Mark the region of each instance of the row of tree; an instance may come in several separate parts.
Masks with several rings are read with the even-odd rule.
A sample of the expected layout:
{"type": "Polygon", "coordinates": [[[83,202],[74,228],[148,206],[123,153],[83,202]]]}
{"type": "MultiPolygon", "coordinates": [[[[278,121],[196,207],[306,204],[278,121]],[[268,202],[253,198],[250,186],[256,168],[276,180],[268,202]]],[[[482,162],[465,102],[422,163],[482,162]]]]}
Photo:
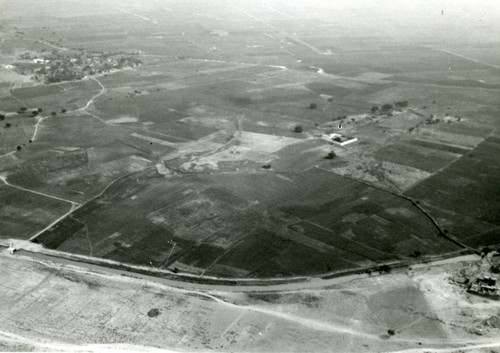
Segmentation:
{"type": "Polygon", "coordinates": [[[408,107],[408,101],[399,101],[394,103],[394,105],[388,103],[384,104],[380,107],[378,106],[373,106],[370,111],[373,113],[380,112],[384,114],[384,113],[388,113],[393,111],[394,110],[400,110],[404,108],[408,107]]]}

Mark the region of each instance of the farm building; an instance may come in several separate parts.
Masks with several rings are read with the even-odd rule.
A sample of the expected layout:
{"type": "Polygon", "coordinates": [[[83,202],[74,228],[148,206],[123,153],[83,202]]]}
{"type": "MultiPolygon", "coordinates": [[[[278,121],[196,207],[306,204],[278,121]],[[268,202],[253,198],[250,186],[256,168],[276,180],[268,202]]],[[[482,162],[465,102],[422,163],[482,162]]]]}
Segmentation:
{"type": "Polygon", "coordinates": [[[337,133],[331,133],[329,134],[325,134],[321,137],[329,142],[337,144],[341,146],[345,146],[346,145],[357,141],[357,137],[351,137],[347,136],[337,133]]]}
{"type": "Polygon", "coordinates": [[[473,281],[469,287],[468,292],[474,294],[482,296],[493,299],[500,300],[500,293],[496,285],[496,280],[492,278],[488,277],[483,278],[477,278],[473,281]]]}

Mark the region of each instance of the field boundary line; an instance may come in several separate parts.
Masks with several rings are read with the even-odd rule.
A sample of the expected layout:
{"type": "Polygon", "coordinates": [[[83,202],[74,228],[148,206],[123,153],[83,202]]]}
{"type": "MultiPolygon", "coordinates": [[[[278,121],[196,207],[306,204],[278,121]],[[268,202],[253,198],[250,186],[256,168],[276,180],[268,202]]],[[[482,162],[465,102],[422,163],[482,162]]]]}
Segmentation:
{"type": "Polygon", "coordinates": [[[458,240],[451,236],[445,233],[435,219],[425,210],[421,207],[417,201],[412,198],[401,193],[395,192],[372,184],[363,180],[359,180],[346,175],[337,174],[333,171],[317,166],[314,167],[314,168],[340,176],[349,180],[358,182],[374,188],[381,191],[385,192],[404,199],[411,202],[411,204],[415,207],[428,219],[429,219],[434,226],[438,230],[438,234],[449,241],[462,248],[470,250],[477,254],[479,253],[477,250],[462,243],[458,240]]]}

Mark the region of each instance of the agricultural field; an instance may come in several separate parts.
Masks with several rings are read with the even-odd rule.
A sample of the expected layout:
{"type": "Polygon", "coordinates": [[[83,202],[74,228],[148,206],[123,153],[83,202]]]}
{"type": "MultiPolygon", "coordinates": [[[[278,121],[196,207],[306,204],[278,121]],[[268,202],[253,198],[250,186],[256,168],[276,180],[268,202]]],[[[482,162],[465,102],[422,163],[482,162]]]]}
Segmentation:
{"type": "Polygon", "coordinates": [[[71,204],[62,200],[55,199],[51,198],[24,190],[10,187],[2,183],[0,186],[0,197],[4,200],[1,204],[0,209],[0,224],[1,232],[0,237],[3,239],[17,238],[24,239],[28,239],[41,229],[52,222],[71,209],[71,204]]]}
{"type": "Polygon", "coordinates": [[[499,293],[500,211],[500,10],[497,0],[380,1],[274,0],[189,1],[159,0],[15,0],[0,3],[0,351],[289,352],[492,352],[500,349],[500,304],[493,299],[499,293]]]}
{"type": "Polygon", "coordinates": [[[372,29],[366,13],[358,4],[348,11],[337,4],[319,3],[311,8],[297,2],[260,2],[246,8],[240,0],[219,6],[214,2],[179,3],[98,1],[32,4],[24,0],[2,5],[0,68],[0,163],[2,212],[0,237],[30,239],[45,247],[59,251],[200,276],[261,279],[371,270],[381,265],[417,262],[462,251],[472,251],[499,243],[498,145],[500,73],[486,28],[496,22],[487,18],[478,33],[458,27],[441,41],[434,33],[454,24],[436,4],[424,11],[416,6],[418,35],[404,35],[405,22],[401,20],[409,10],[398,8],[396,12],[374,9],[373,16],[387,16],[390,21],[372,29]],[[332,143],[332,133],[358,139],[345,146],[332,143]],[[462,43],[455,39],[459,34],[470,39],[462,43]]]}
{"type": "Polygon", "coordinates": [[[472,151],[464,155],[454,163],[439,173],[407,191],[408,195],[421,201],[436,217],[451,234],[470,246],[477,244],[486,245],[498,243],[500,239],[500,235],[498,226],[500,219],[500,208],[496,201],[500,191],[498,177],[500,170],[500,138],[492,136],[487,138],[472,151]]]}

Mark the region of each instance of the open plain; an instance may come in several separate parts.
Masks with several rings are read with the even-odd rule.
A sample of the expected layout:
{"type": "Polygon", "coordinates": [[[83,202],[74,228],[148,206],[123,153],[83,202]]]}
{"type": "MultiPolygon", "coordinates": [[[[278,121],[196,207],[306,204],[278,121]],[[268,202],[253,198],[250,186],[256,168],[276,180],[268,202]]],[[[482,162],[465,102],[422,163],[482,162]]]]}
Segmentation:
{"type": "Polygon", "coordinates": [[[81,344],[130,343],[174,350],[303,351],[314,341],[314,351],[328,351],[333,343],[342,351],[393,351],[413,349],[451,349],[476,342],[479,350],[488,349],[497,330],[480,337],[462,327],[486,318],[480,302],[443,286],[463,263],[413,271],[400,269],[458,256],[489,253],[500,245],[500,66],[498,45],[500,5],[488,0],[478,6],[459,0],[375,4],[368,1],[226,1],[52,0],[40,2],[20,0],[0,3],[0,245],[18,244],[24,253],[13,259],[0,255],[6,302],[0,305],[2,334],[7,348],[78,350],[81,344]],[[246,290],[217,293],[217,285],[309,283],[311,279],[327,283],[313,290],[300,287],[264,294],[248,294],[246,290]],[[203,286],[202,294],[163,287],[151,278],[141,280],[120,276],[126,273],[203,286]],[[458,312],[443,314],[446,294],[463,304],[467,319],[460,321],[458,312]],[[345,275],[361,275],[360,281],[338,289],[326,284],[345,275]],[[74,270],[80,261],[88,270],[74,270]],[[23,330],[33,333],[23,341],[23,330]],[[7,284],[22,281],[24,287],[7,284]]]}

